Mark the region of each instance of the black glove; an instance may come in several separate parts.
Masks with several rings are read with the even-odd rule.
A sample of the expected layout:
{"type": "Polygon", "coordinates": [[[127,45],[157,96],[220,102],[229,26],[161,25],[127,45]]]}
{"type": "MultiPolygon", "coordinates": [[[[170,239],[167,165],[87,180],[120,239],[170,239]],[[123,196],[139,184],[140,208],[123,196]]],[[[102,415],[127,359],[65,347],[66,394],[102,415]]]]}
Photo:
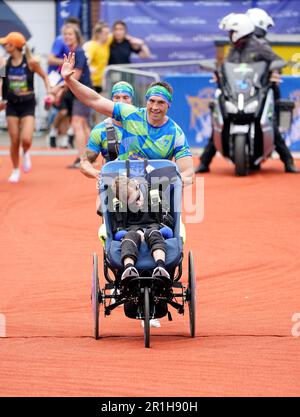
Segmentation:
{"type": "Polygon", "coordinates": [[[174,226],[174,220],[171,214],[169,213],[167,213],[163,215],[163,224],[166,226],[170,227],[172,230],[174,226]]]}

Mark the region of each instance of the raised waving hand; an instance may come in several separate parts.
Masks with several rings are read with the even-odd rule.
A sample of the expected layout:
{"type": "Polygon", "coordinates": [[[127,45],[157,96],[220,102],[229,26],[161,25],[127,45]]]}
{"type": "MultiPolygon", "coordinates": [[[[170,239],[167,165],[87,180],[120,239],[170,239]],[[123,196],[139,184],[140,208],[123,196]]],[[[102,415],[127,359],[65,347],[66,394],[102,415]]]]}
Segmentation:
{"type": "Polygon", "coordinates": [[[72,54],[71,51],[68,55],[68,56],[64,54],[63,64],[61,68],[61,74],[64,80],[65,79],[70,78],[75,72],[74,65],[75,67],[75,55],[74,51],[72,54]]]}

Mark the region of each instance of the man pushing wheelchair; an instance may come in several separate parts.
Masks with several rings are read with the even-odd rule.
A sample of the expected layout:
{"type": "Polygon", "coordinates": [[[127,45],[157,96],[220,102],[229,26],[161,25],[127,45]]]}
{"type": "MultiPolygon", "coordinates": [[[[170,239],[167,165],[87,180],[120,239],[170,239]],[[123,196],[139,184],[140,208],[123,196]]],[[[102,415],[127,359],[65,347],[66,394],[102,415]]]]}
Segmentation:
{"type": "MultiPolygon", "coordinates": [[[[75,54],[69,54],[64,60],[61,73],[66,83],[75,96],[86,105],[120,123],[122,127],[122,135],[119,146],[119,155],[117,160],[104,164],[100,174],[100,183],[110,170],[114,171],[114,179],[110,187],[114,194],[110,200],[115,202],[115,210],[103,213],[107,234],[104,246],[104,276],[108,283],[103,290],[99,292],[98,266],[97,255],[94,253],[93,286],[92,297],[95,314],[95,337],[98,339],[99,303],[103,303],[106,316],[119,305],[124,304],[125,314],[129,317],[143,320],[145,324],[145,345],[149,348],[149,325],[151,320],[162,317],[169,313],[167,306],[171,305],[183,315],[185,301],[189,303],[191,337],[195,335],[195,282],[192,253],[189,254],[189,284],[187,288],[179,282],[182,272],[183,244],[180,232],[180,220],[182,186],[192,185],[194,177],[192,155],[186,138],[180,126],[166,115],[172,101],[173,89],[167,82],[157,82],[150,84],[145,96],[147,104],[145,108],[138,108],[130,104],[109,100],[79,82],[73,76],[75,54]],[[122,169],[126,164],[135,166],[143,161],[151,163],[152,168],[169,169],[175,173],[177,186],[172,188],[172,180],[166,182],[163,186],[165,192],[169,185],[172,189],[172,207],[164,205],[163,191],[157,187],[153,190],[146,178],[150,176],[149,170],[144,176],[144,181],[137,180],[127,168],[127,175],[117,174],[115,170],[122,169]],[[106,306],[106,299],[115,299],[114,303],[106,306]],[[174,200],[180,207],[178,211],[174,212],[174,200]],[[129,305],[134,305],[133,313],[125,308],[129,305]],[[114,295],[106,295],[106,290],[114,291],[114,295]],[[114,280],[110,279],[108,270],[114,274],[114,280]],[[173,292],[172,287],[180,289],[180,293],[173,292]],[[177,302],[176,297],[182,298],[183,304],[177,302]],[[176,165],[170,161],[175,158],[176,165]]],[[[88,145],[86,154],[89,158],[82,158],[82,173],[86,173],[83,164],[93,163],[99,152],[92,155],[88,145]]],[[[100,187],[102,211],[107,200],[102,197],[108,190],[100,187]]],[[[98,177],[94,169],[90,177],[98,177]]]]}

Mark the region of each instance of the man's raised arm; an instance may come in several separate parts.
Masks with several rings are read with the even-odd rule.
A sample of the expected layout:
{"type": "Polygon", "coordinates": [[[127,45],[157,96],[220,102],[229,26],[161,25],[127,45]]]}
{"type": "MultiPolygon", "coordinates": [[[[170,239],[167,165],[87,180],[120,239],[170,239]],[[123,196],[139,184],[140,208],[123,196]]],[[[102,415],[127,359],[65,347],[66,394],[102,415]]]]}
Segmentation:
{"type": "Polygon", "coordinates": [[[114,105],[113,101],[109,100],[104,97],[100,95],[92,89],[88,87],[76,80],[73,76],[74,72],[75,60],[75,53],[69,53],[68,58],[65,54],[64,58],[64,62],[61,69],[61,74],[65,82],[68,87],[77,98],[79,100],[87,106],[92,108],[96,111],[107,116],[112,117],[114,105]]]}

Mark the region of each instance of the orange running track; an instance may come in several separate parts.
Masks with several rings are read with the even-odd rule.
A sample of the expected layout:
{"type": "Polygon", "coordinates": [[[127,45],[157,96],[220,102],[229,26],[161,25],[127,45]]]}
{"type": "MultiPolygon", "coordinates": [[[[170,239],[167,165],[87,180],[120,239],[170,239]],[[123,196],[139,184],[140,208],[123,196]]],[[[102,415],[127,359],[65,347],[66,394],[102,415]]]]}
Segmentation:
{"type": "Polygon", "coordinates": [[[33,172],[23,176],[21,184],[13,185],[6,183],[11,168],[8,157],[3,157],[0,169],[0,252],[0,312],[6,316],[7,338],[0,338],[0,396],[9,396],[278,396],[300,395],[300,339],[291,335],[293,313],[300,312],[300,176],[284,174],[281,162],[277,160],[267,162],[260,173],[244,178],[236,178],[226,161],[216,158],[212,165],[212,172],[205,176],[205,215],[203,223],[187,225],[187,249],[193,249],[197,276],[197,338],[188,337],[188,315],[181,317],[174,310],[172,323],[162,319],[162,328],[152,330],[151,349],[143,348],[143,331],[138,321],[127,319],[121,307],[106,319],[101,313],[101,340],[93,340],[93,325],[90,301],[92,253],[96,249],[101,260],[102,252],[97,236],[99,219],[95,214],[95,182],[64,166],[73,161],[73,156],[33,156],[33,172]]]}

